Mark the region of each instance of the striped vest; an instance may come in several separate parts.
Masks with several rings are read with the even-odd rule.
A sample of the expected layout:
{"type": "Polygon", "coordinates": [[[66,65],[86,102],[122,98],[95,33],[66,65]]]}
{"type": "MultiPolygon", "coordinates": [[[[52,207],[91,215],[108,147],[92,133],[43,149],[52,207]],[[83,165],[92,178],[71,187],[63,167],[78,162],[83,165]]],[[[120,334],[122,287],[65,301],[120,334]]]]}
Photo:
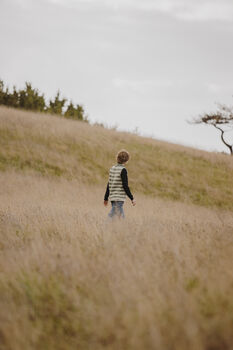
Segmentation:
{"type": "Polygon", "coordinates": [[[126,197],[126,194],[124,189],[122,185],[121,172],[123,168],[126,168],[124,166],[120,164],[116,164],[110,169],[109,176],[109,197],[110,201],[125,201],[126,197]]]}

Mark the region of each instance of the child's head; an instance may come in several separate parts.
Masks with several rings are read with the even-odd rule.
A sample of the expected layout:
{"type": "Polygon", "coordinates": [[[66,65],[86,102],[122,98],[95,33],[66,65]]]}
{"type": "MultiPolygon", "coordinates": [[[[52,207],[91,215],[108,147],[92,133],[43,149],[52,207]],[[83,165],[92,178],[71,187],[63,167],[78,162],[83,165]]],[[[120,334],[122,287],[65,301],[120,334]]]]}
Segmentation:
{"type": "Polygon", "coordinates": [[[129,158],[130,157],[128,152],[126,150],[122,150],[118,152],[117,155],[117,162],[120,164],[124,164],[128,162],[129,158]]]}

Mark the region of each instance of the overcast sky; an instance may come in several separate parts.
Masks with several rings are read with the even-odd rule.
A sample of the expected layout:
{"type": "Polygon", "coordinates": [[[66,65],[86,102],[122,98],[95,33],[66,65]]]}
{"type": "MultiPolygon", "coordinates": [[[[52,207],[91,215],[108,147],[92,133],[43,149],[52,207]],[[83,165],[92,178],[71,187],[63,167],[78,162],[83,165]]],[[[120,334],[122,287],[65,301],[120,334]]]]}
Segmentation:
{"type": "MultiPolygon", "coordinates": [[[[0,0],[0,76],[11,88],[14,83],[18,87],[22,87],[25,81],[30,81],[49,97],[53,97],[59,87],[65,97],[71,98],[74,102],[83,104],[91,121],[103,122],[109,125],[118,125],[120,129],[131,130],[138,128],[140,133],[162,139],[209,150],[227,150],[221,142],[217,131],[211,127],[189,125],[186,121],[202,113],[216,110],[216,101],[233,106],[233,0],[0,0]]],[[[233,139],[233,133],[227,133],[228,140],[233,139]]]]}

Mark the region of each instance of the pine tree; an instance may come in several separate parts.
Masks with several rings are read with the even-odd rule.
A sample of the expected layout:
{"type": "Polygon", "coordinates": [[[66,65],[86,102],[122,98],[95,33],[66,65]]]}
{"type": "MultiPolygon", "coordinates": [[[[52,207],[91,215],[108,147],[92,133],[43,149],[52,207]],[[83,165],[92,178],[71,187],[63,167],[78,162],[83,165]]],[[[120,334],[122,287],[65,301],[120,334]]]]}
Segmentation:
{"type": "Polygon", "coordinates": [[[65,117],[68,118],[74,119],[75,117],[75,113],[76,111],[74,106],[71,100],[69,104],[70,105],[68,105],[66,110],[64,114],[65,117]]]}
{"type": "Polygon", "coordinates": [[[63,115],[63,108],[66,102],[66,99],[64,98],[60,98],[60,92],[59,89],[54,99],[49,101],[49,105],[46,110],[46,112],[53,114],[63,115]]]}
{"type": "Polygon", "coordinates": [[[5,94],[4,87],[4,83],[1,79],[0,81],[0,105],[4,105],[5,103],[5,94]]]}
{"type": "Polygon", "coordinates": [[[27,82],[25,84],[25,89],[20,90],[19,93],[19,107],[27,110],[44,111],[46,106],[45,102],[44,95],[40,95],[38,90],[33,88],[32,87],[31,83],[27,82]]]}
{"type": "Polygon", "coordinates": [[[87,121],[87,116],[85,116],[85,114],[83,106],[78,104],[77,103],[76,108],[73,104],[71,100],[64,114],[65,117],[71,119],[83,121],[87,121]]]}

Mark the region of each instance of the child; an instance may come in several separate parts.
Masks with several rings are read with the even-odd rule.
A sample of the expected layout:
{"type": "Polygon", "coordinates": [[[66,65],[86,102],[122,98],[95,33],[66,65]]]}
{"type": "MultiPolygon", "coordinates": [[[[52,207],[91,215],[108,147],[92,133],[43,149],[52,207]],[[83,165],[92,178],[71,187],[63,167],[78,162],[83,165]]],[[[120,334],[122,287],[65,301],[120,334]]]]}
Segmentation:
{"type": "Polygon", "coordinates": [[[109,174],[109,180],[107,186],[106,192],[104,198],[104,205],[107,206],[108,204],[108,197],[111,202],[112,208],[108,216],[112,218],[117,215],[119,218],[124,218],[123,205],[127,195],[131,201],[133,206],[135,206],[136,202],[133,197],[128,186],[128,180],[127,171],[125,165],[129,159],[129,153],[124,150],[120,150],[117,155],[117,164],[111,167],[109,174]]]}

